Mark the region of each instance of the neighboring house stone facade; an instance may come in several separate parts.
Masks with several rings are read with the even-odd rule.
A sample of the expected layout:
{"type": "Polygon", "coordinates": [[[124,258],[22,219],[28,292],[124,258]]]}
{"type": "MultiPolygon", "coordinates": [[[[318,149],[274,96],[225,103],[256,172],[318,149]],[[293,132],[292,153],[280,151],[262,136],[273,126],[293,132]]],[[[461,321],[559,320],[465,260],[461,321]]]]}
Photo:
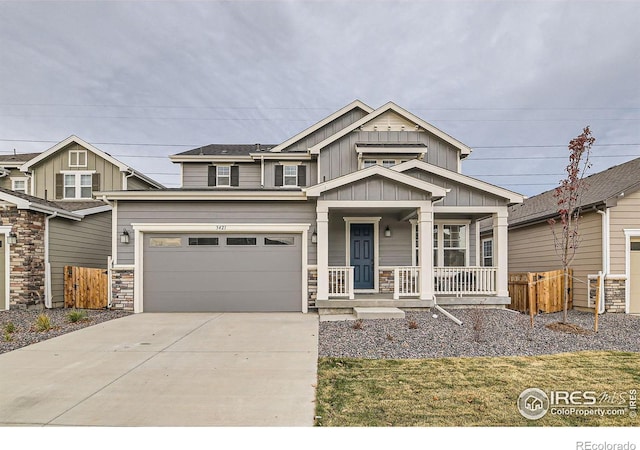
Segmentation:
{"type": "Polygon", "coordinates": [[[56,307],[64,306],[64,265],[107,269],[107,261],[112,252],[112,222],[110,205],[94,198],[96,193],[103,190],[138,189],[157,189],[163,186],[120,162],[78,137],[71,136],[42,153],[0,155],[0,227],[0,309],[56,307]]]}

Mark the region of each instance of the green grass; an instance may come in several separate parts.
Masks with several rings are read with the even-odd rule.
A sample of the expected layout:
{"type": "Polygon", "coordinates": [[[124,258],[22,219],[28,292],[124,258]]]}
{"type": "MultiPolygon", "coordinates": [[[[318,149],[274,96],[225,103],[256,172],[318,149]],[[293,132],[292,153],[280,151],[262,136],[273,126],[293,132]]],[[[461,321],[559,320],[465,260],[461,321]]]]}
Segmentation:
{"type": "Polygon", "coordinates": [[[88,315],[86,311],[80,310],[76,310],[74,309],[67,314],[67,318],[70,322],[75,323],[84,320],[88,319],[88,315]]]}
{"type": "Polygon", "coordinates": [[[525,388],[536,387],[548,392],[560,390],[620,393],[635,389],[640,393],[640,356],[636,353],[614,352],[580,352],[532,357],[471,358],[454,358],[407,360],[388,360],[321,358],[318,365],[316,423],[320,426],[639,426],[640,419],[627,416],[580,417],[575,415],[561,416],[548,413],[541,420],[531,421],[521,416],[516,406],[517,398],[525,388]]]}

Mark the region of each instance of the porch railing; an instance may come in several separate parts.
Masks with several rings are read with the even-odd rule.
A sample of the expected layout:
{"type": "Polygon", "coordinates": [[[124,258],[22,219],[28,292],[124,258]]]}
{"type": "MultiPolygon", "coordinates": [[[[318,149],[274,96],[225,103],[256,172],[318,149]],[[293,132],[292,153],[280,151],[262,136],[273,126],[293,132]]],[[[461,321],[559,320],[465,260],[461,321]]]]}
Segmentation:
{"type": "Polygon", "coordinates": [[[400,297],[415,296],[420,296],[420,285],[419,283],[420,267],[416,266],[402,266],[394,268],[394,299],[399,299],[400,297]]]}
{"type": "Polygon", "coordinates": [[[350,299],[354,299],[354,267],[345,266],[347,267],[332,266],[328,268],[329,272],[329,297],[346,297],[350,299]]]}
{"type": "Polygon", "coordinates": [[[496,281],[497,267],[434,267],[434,292],[438,294],[460,295],[467,294],[497,294],[496,281]]]}

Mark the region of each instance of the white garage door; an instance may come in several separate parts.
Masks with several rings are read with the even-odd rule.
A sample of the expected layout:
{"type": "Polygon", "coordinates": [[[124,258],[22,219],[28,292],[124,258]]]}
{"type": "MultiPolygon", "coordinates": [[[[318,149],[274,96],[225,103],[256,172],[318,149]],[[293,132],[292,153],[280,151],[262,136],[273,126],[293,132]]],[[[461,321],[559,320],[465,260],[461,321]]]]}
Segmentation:
{"type": "Polygon", "coordinates": [[[230,312],[302,311],[302,279],[301,234],[155,234],[145,233],[143,267],[143,310],[147,312],[208,312],[213,311],[230,312]]]}

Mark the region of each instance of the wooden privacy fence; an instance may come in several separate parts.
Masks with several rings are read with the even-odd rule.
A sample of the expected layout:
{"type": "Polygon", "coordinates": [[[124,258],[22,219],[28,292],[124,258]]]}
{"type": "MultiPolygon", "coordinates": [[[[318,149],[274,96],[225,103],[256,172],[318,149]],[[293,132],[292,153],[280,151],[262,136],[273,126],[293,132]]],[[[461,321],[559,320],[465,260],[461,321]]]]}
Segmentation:
{"type": "Polygon", "coordinates": [[[66,308],[99,309],[107,308],[108,303],[108,273],[106,269],[100,269],[69,266],[64,266],[64,300],[66,308]]]}
{"type": "MultiPolygon", "coordinates": [[[[529,312],[529,306],[533,298],[534,313],[542,312],[547,313],[562,311],[564,306],[564,275],[562,270],[531,273],[510,273],[508,287],[511,303],[508,307],[511,309],[522,312],[529,312]]],[[[569,269],[569,300],[568,309],[572,308],[573,294],[573,270],[569,269]]]]}

